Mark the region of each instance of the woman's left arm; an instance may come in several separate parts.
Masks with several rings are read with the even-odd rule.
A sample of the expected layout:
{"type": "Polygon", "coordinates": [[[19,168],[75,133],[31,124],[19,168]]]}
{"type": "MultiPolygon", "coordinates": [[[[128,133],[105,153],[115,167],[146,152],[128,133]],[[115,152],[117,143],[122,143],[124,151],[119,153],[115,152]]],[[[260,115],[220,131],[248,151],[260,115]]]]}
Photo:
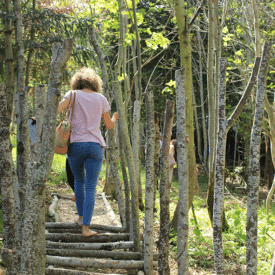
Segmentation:
{"type": "Polygon", "coordinates": [[[68,106],[69,104],[69,99],[65,98],[63,98],[63,99],[59,104],[58,110],[58,114],[65,110],[68,106]]]}

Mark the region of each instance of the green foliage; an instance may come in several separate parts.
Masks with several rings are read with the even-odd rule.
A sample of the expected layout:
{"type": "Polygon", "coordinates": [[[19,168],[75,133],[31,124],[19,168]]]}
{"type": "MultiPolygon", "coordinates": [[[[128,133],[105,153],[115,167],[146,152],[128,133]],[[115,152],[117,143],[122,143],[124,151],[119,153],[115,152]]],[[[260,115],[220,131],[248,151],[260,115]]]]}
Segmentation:
{"type": "Polygon", "coordinates": [[[67,156],[63,155],[54,154],[54,157],[51,169],[51,172],[49,176],[47,181],[52,185],[54,185],[63,182],[67,182],[66,171],[65,167],[66,161],[66,157],[67,156]]]}

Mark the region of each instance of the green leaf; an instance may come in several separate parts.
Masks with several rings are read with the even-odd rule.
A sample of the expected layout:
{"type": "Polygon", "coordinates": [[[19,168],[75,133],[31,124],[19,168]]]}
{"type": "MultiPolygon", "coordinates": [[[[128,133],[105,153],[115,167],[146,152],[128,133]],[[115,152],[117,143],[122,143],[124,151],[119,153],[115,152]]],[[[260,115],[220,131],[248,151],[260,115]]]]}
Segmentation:
{"type": "Polygon", "coordinates": [[[228,33],[228,31],[229,31],[227,26],[223,28],[222,32],[224,33],[228,33]]]}
{"type": "Polygon", "coordinates": [[[195,235],[199,237],[200,235],[201,237],[201,231],[198,229],[193,229],[195,235]]]}

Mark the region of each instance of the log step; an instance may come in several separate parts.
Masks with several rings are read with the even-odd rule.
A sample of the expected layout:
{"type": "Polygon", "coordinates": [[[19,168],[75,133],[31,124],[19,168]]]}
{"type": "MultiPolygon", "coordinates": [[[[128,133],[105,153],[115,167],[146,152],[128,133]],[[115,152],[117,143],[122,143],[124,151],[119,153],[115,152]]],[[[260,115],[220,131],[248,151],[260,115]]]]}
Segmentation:
{"type": "Polygon", "coordinates": [[[141,260],[142,258],[142,253],[138,252],[126,251],[116,251],[96,250],[92,250],[62,249],[47,249],[47,255],[55,256],[70,257],[77,257],[79,258],[84,257],[89,258],[87,257],[94,258],[109,258],[115,260],[141,260]]]}
{"type": "Polygon", "coordinates": [[[126,242],[119,242],[99,243],[67,243],[55,242],[47,241],[46,244],[46,248],[53,249],[72,249],[91,250],[109,250],[109,251],[117,249],[133,249],[134,247],[134,242],[130,241],[126,242]]]}
{"type": "MultiPolygon", "coordinates": [[[[77,224],[73,223],[69,223],[53,222],[46,222],[45,227],[47,229],[76,229],[80,228],[77,224]]],[[[122,233],[126,232],[126,228],[122,227],[108,226],[106,225],[90,224],[89,228],[91,229],[98,230],[106,231],[107,232],[122,233]]]]}
{"type": "Polygon", "coordinates": [[[109,242],[124,241],[128,241],[129,239],[129,234],[127,233],[114,234],[110,233],[93,235],[88,237],[85,237],[80,234],[60,233],[46,233],[46,240],[58,242],[58,241],[67,242],[109,242]]]}
{"type": "MultiPolygon", "coordinates": [[[[126,260],[120,260],[98,259],[81,259],[79,258],[67,257],[51,256],[47,255],[46,258],[46,263],[50,265],[60,266],[65,267],[71,267],[75,268],[79,267],[84,268],[90,268],[111,269],[143,269],[144,265],[144,261],[126,260]]],[[[156,269],[158,265],[158,262],[154,261],[152,266],[156,269]]]]}
{"type": "MultiPolygon", "coordinates": [[[[53,268],[46,268],[46,270],[45,275],[104,275],[106,274],[104,273],[100,273],[90,272],[74,270],[67,269],[53,268]]],[[[126,274],[111,274],[109,273],[105,275],[124,275],[126,274]]]]}

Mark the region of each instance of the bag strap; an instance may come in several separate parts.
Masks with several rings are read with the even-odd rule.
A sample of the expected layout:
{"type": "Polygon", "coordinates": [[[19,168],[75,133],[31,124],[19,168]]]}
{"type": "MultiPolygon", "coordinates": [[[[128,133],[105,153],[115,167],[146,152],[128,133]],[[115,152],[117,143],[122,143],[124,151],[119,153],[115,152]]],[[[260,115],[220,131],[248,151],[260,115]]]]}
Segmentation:
{"type": "Polygon", "coordinates": [[[65,113],[64,111],[61,118],[61,122],[63,122],[69,109],[70,103],[71,103],[72,95],[73,92],[71,92],[68,106],[66,108],[65,113]]]}
{"type": "Polygon", "coordinates": [[[73,115],[74,111],[75,103],[75,99],[76,93],[75,92],[71,92],[73,93],[73,99],[72,108],[71,121],[72,122],[73,115]]]}

